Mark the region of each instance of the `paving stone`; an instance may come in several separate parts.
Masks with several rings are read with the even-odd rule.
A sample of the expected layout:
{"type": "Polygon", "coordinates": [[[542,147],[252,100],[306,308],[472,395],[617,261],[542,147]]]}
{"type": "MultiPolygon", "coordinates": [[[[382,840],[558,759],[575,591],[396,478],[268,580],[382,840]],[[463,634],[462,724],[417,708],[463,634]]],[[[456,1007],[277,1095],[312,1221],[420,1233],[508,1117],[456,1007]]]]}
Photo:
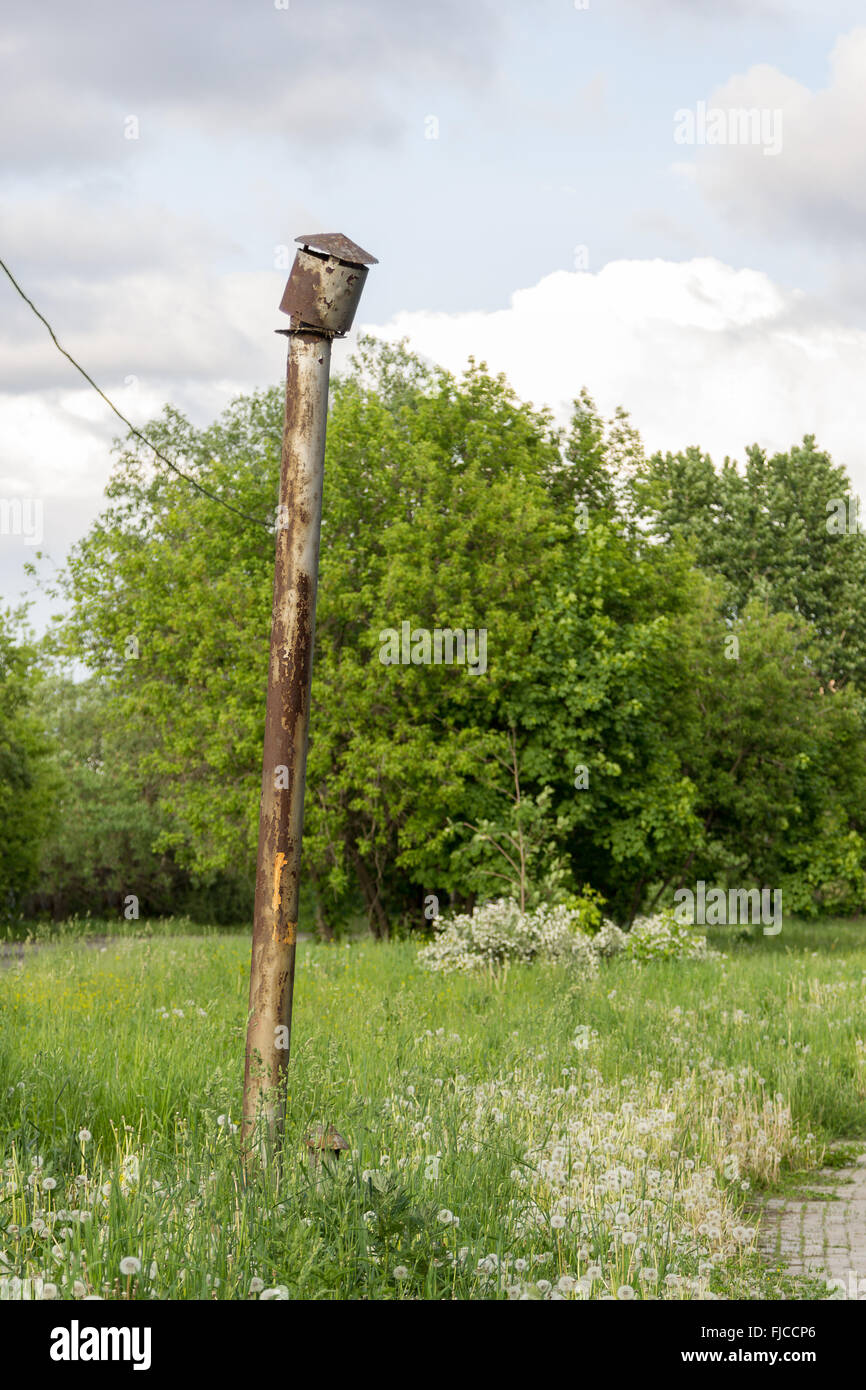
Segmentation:
{"type": "Polygon", "coordinates": [[[821,1170],[833,1184],[826,1197],[795,1199],[790,1197],[769,1199],[764,1206],[758,1247],[767,1259],[786,1265],[789,1273],[823,1277],[828,1281],[842,1281],[846,1296],[866,1300],[866,1156],[864,1152],[849,1168],[821,1170]]]}

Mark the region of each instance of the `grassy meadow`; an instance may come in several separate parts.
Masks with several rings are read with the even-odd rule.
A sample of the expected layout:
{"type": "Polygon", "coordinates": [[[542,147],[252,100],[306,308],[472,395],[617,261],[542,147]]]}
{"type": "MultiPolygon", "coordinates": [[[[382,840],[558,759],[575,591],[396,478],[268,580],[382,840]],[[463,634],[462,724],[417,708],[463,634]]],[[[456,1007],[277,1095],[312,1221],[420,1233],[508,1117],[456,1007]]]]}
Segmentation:
{"type": "Polygon", "coordinates": [[[419,968],[414,942],[299,945],[286,1144],[282,1166],[244,1174],[238,1131],[249,970],[247,935],[132,924],[89,946],[71,930],[0,968],[0,1260],[7,1298],[15,1278],[41,1279],[44,1297],[163,1299],[383,1299],[813,1297],[822,1291],[767,1268],[754,1250],[759,1197],[821,1163],[828,1144],[866,1134],[866,929],[856,922],[787,923],[778,937],[715,935],[724,959],[645,963],[612,959],[590,980],[561,965],[518,966],[500,975],[434,975],[419,968]],[[333,1123],[351,1146],[334,1167],[311,1168],[302,1138],[317,1123],[333,1123]]]}

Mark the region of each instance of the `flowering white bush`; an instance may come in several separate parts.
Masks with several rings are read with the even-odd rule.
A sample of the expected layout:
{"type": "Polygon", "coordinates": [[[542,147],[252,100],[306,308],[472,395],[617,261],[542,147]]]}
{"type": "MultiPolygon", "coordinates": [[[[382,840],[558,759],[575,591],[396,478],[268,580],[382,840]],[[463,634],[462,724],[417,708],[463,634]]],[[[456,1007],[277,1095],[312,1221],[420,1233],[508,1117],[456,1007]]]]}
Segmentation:
{"type": "Polygon", "coordinates": [[[497,970],[513,962],[525,964],[538,960],[567,960],[589,975],[597,973],[600,960],[622,954],[636,962],[663,959],[709,959],[719,955],[709,949],[705,937],[696,933],[694,927],[678,923],[668,913],[636,918],[628,934],[606,918],[593,936],[591,932],[594,909],[589,901],[584,908],[542,906],[531,912],[522,912],[515,901],[500,899],[476,907],[471,914],[459,914],[441,921],[434,940],[419,951],[419,962],[427,969],[445,973],[483,968],[497,970]]]}
{"type": "Polygon", "coordinates": [[[626,949],[631,959],[638,961],[684,959],[704,959],[719,958],[720,954],[710,949],[706,937],[696,930],[694,925],[677,922],[671,912],[661,912],[651,917],[641,916],[635,918],[628,934],[626,949]]]}
{"type": "Polygon", "coordinates": [[[522,912],[516,902],[501,898],[476,907],[471,914],[458,914],[443,923],[434,941],[419,951],[419,961],[428,969],[445,973],[483,968],[497,969],[511,962],[528,963],[538,959],[550,960],[567,958],[591,975],[598,969],[598,955],[591,938],[584,929],[585,915],[580,909],[542,906],[531,912],[522,912]]]}
{"type": "Polygon", "coordinates": [[[602,957],[607,958],[614,956],[626,949],[628,937],[618,926],[609,919],[604,919],[598,931],[592,939],[592,943],[597,954],[602,957]]]}

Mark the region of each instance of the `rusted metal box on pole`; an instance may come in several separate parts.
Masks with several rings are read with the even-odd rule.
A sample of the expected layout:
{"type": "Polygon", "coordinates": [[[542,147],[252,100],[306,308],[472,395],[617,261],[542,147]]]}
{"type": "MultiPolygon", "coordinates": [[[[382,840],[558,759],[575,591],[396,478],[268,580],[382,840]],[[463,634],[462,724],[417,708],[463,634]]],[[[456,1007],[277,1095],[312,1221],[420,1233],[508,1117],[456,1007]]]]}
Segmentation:
{"type": "Polygon", "coordinates": [[[378,263],[375,258],[341,234],[321,234],[296,238],[303,246],[297,253],[279,308],[291,317],[293,329],[308,329],[332,336],[344,336],[351,328],[370,265],[378,263]]]}

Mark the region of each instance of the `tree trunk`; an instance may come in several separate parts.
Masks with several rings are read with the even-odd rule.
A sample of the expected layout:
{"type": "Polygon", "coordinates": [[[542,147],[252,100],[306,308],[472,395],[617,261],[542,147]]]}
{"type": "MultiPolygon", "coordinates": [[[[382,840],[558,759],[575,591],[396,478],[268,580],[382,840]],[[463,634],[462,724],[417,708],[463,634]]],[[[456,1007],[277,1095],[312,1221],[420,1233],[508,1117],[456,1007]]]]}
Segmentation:
{"type": "Polygon", "coordinates": [[[334,941],[334,930],[327,920],[320,895],[318,878],[314,872],[310,870],[310,876],[313,887],[314,905],[314,913],[316,932],[319,938],[324,941],[334,941]]]}
{"type": "Polygon", "coordinates": [[[388,939],[390,934],[388,921],[381,904],[379,890],[375,888],[367,868],[360,854],[353,848],[352,855],[359,881],[365,900],[371,930],[377,939],[388,939]]]}

